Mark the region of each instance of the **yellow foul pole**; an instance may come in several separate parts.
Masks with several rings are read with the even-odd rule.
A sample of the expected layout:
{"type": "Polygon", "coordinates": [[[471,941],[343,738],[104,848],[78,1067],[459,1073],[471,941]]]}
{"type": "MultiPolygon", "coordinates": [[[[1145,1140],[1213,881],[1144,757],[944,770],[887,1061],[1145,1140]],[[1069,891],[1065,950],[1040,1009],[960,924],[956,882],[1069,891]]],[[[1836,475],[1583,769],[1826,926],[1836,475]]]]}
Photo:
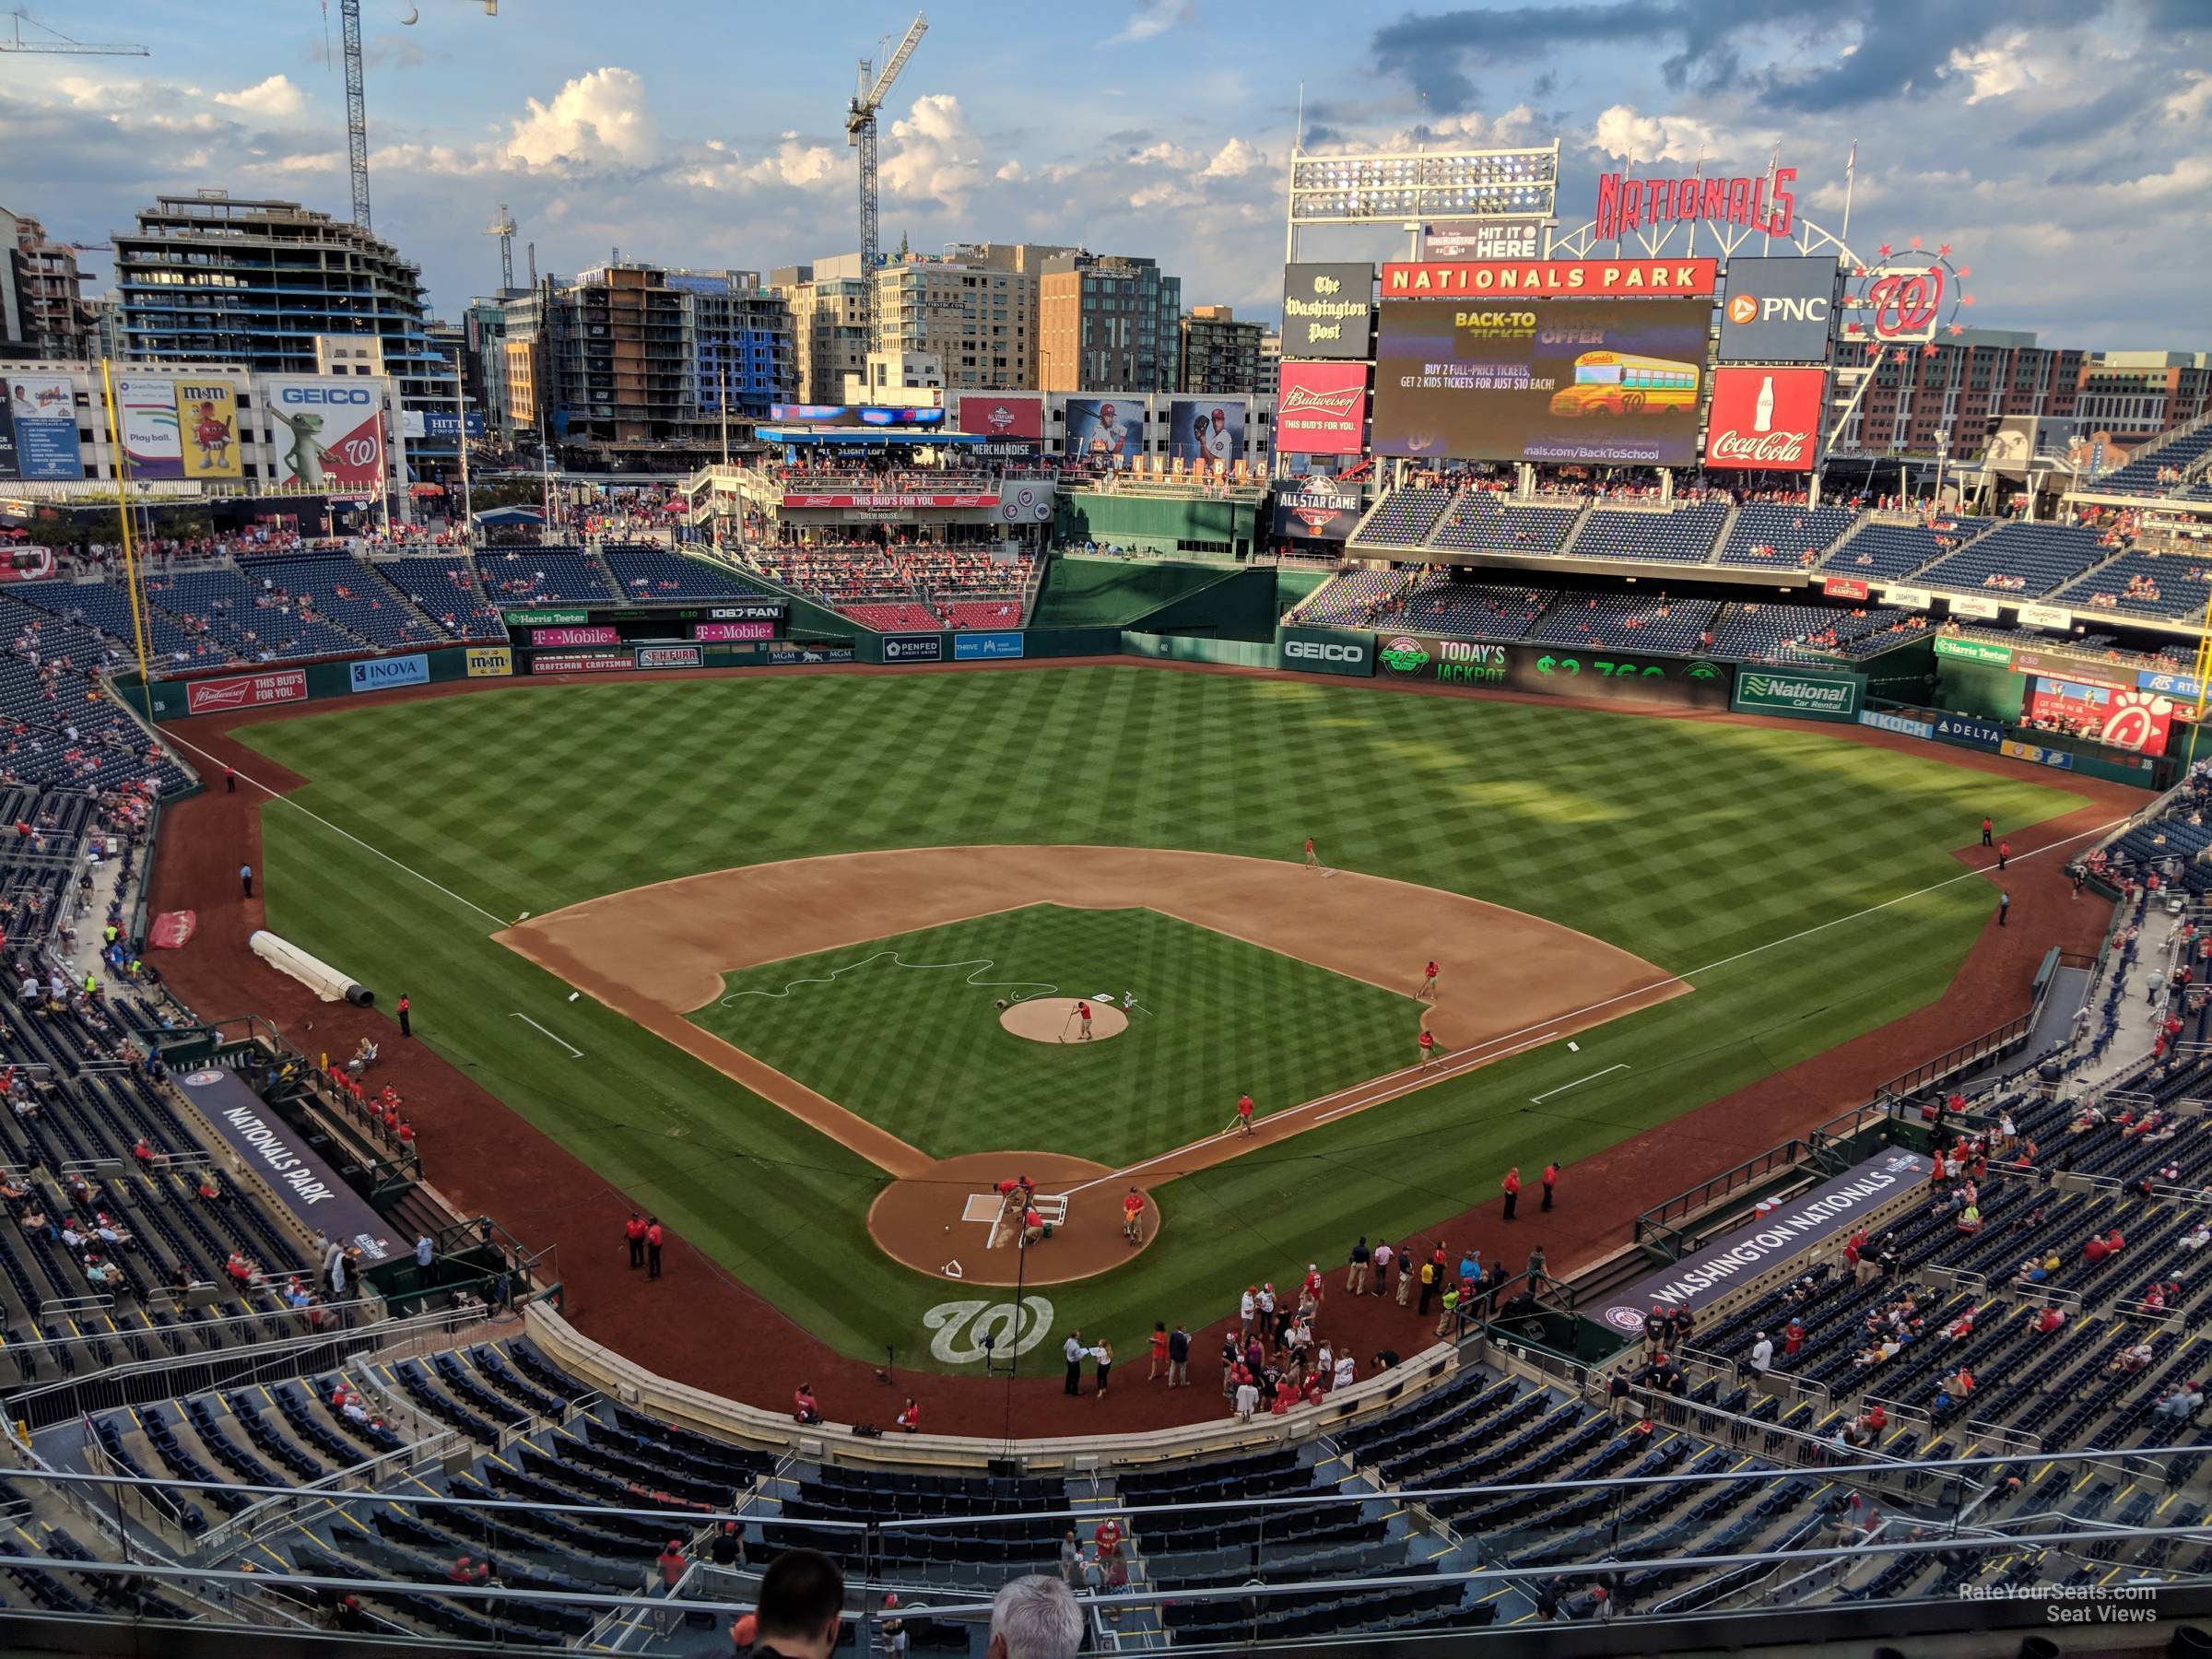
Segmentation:
{"type": "Polygon", "coordinates": [[[127,489],[128,460],[112,382],[112,359],[102,358],[101,373],[112,453],[114,458],[119,520],[142,691],[147,699],[150,715],[150,680],[142,594],[131,526],[131,506],[127,489]]]}

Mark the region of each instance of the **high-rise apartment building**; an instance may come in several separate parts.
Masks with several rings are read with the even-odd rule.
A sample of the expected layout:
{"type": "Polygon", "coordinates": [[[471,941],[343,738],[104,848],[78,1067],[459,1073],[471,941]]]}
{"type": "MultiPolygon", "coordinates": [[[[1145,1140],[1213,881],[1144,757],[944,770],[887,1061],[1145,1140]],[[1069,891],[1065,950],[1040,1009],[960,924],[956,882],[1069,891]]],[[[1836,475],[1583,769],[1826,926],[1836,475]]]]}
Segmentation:
{"type": "Polygon", "coordinates": [[[75,249],[48,238],[40,220],[0,210],[0,351],[18,347],[11,354],[58,360],[81,360],[89,356],[92,317],[82,292],[82,282],[75,249]]]}
{"type": "Polygon", "coordinates": [[[1953,455],[1977,455],[2003,416],[2074,417],[2085,356],[2081,350],[2040,347],[2032,332],[1968,329],[1959,336],[1885,357],[1834,448],[1846,454],[1936,454],[1940,432],[1953,455]]]}
{"type": "Polygon", "coordinates": [[[693,418],[721,419],[725,397],[729,415],[765,418],[771,405],[794,401],[798,384],[792,312],[783,297],[764,285],[758,271],[669,271],[666,283],[684,296],[685,347],[691,381],[693,418]]]}
{"type": "Polygon", "coordinates": [[[285,200],[238,199],[212,189],[191,196],[164,196],[139,213],[136,229],[114,234],[116,290],[123,305],[124,349],[130,359],[158,363],[226,362],[265,372],[312,374],[317,335],[373,335],[407,407],[445,406],[451,391],[437,384],[442,368],[427,337],[420,269],[369,230],[285,200]]]}
{"type": "Polygon", "coordinates": [[[1237,322],[1230,306],[1196,306],[1180,320],[1181,338],[1180,390],[1199,394],[1241,394],[1260,390],[1261,347],[1265,329],[1256,322],[1237,322]]]}
{"type": "Polygon", "coordinates": [[[1026,385],[1032,323],[1028,284],[1018,272],[989,269],[949,258],[910,258],[883,266],[875,273],[873,352],[935,355],[943,361],[945,385],[956,389],[1001,390],[1026,385]]]}
{"type": "Polygon", "coordinates": [[[2084,427],[2107,429],[2118,439],[2147,441],[2212,412],[2212,353],[2179,351],[2117,351],[2099,353],[2080,366],[2076,417],[2084,427]]]}
{"type": "Polygon", "coordinates": [[[1047,258],[1040,276],[1039,386],[1047,391],[1173,391],[1179,386],[1181,279],[1162,273],[1151,258],[1077,253],[1047,258]]]}
{"type": "Polygon", "coordinates": [[[792,319],[797,402],[832,405],[842,401],[845,377],[863,374],[868,351],[867,286],[860,275],[858,253],[771,270],[769,288],[782,297],[792,319]]]}

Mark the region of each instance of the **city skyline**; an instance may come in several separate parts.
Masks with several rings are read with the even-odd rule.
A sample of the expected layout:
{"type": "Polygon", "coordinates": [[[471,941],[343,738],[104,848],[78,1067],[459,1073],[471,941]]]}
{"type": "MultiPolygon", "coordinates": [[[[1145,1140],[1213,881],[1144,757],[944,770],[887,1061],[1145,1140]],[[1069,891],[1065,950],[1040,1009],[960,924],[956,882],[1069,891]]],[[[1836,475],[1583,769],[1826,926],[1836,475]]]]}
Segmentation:
{"type": "MultiPolygon", "coordinates": [[[[2202,9],[2179,0],[2029,1],[1994,18],[1965,6],[1606,0],[1578,7],[1432,7],[1374,25],[1313,3],[1247,12],[1174,0],[1136,0],[1110,32],[1040,14],[1013,29],[980,8],[942,9],[883,112],[883,244],[931,252],[953,241],[1050,241],[1151,256],[1183,278],[1183,299],[1272,319],[1279,309],[1284,176],[1301,98],[1308,150],[1418,143],[1452,147],[1561,141],[1560,230],[1589,218],[1597,174],[1630,159],[1639,171],[1761,172],[1774,156],[1799,171],[1801,211],[1834,229],[1855,138],[1854,241],[1946,240],[1975,268],[1976,323],[2100,349],[2208,347],[2194,271],[2212,251],[2212,79],[2187,45],[2212,38],[2202,9]],[[2111,259],[2103,243],[2149,233],[2159,258],[2111,259]]],[[[409,7],[371,0],[364,9],[374,228],[423,268],[434,313],[449,317],[499,284],[497,242],[479,233],[508,203],[544,271],[570,274],[621,254],[656,265],[766,269],[856,247],[855,161],[841,129],[856,57],[912,18],[904,2],[861,6],[832,24],[731,16],[696,0],[656,0],[657,28],[595,39],[591,9],[561,0],[511,0],[498,18],[449,0],[403,28],[409,7]],[[701,41],[744,47],[742,67],[701,41]]],[[[160,193],[288,197],[343,218],[347,202],[342,82],[325,56],[337,19],[299,4],[253,0],[218,37],[177,0],[116,0],[46,18],[78,38],[146,43],[149,58],[0,59],[0,200],[66,241],[101,243],[160,193]]],[[[1382,230],[1309,237],[1306,254],[1393,254],[1404,237],[1382,230]]]]}

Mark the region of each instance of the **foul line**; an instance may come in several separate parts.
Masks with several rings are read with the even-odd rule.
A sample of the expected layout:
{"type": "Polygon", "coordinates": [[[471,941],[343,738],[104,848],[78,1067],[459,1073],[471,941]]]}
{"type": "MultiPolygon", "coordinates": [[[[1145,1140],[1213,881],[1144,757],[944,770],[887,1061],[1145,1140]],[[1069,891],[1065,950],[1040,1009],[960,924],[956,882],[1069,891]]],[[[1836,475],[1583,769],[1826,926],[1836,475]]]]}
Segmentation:
{"type": "MultiPolygon", "coordinates": [[[[379,857],[446,897],[494,923],[499,927],[504,929],[512,924],[446,888],[367,841],[300,805],[234,767],[231,771],[239,780],[263,791],[272,803],[284,805],[379,857]]],[[[162,740],[196,754],[212,766],[221,766],[225,763],[201,747],[171,733],[162,733],[162,740]]]]}
{"type": "Polygon", "coordinates": [[[583,1058],[583,1053],[567,1042],[528,1016],[516,1012],[510,1017],[523,1020],[570,1052],[572,1057],[583,1058]]]}
{"type": "MultiPolygon", "coordinates": [[[[779,991],[749,990],[732,993],[719,1000],[724,1007],[745,996],[759,996],[778,1000],[788,996],[797,986],[808,984],[831,984],[841,974],[859,970],[887,956],[897,968],[917,970],[930,970],[966,967],[973,969],[963,982],[981,988],[1001,988],[1033,987],[1036,994],[1042,995],[1057,992],[1058,985],[1042,982],[993,982],[979,980],[978,975],[995,966],[995,959],[971,959],[945,963],[907,963],[896,949],[882,949],[861,960],[831,971],[828,977],[804,977],[788,982],[779,991]]],[[[1034,999],[1018,994],[1008,1000],[1015,1002],[1034,999]]],[[[1102,1004],[1111,999],[1100,997],[1092,999],[1102,1004]]]]}
{"type": "Polygon", "coordinates": [[[1536,1096],[1529,1098],[1532,1104],[1538,1103],[1559,1093],[1618,1071],[1631,1069],[1626,1063],[1618,1063],[1603,1070],[1557,1087],[1536,1096]]]}

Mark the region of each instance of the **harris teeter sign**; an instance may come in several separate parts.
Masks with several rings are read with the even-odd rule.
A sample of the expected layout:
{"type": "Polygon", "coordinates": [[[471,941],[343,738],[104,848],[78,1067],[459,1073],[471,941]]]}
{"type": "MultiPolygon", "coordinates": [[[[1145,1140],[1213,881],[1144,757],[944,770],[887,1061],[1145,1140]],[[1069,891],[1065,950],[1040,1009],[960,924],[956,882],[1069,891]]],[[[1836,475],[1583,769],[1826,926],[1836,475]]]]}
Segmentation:
{"type": "Polygon", "coordinates": [[[1738,668],[1730,706],[1734,711],[1840,721],[1854,721],[1859,711],[1864,683],[1856,676],[1747,668],[1738,668]]]}

